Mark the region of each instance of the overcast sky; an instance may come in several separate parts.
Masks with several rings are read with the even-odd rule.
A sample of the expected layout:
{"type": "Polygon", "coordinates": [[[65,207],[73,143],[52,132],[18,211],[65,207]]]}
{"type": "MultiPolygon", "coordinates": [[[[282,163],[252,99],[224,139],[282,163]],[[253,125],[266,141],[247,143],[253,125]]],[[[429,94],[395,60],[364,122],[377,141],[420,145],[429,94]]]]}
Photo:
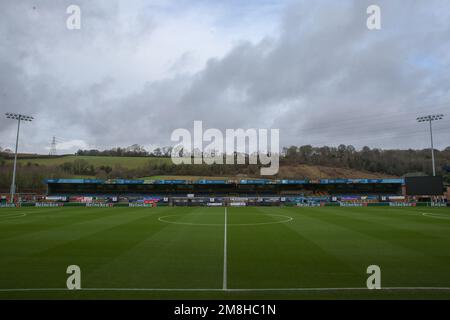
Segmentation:
{"type": "Polygon", "coordinates": [[[0,6],[0,148],[12,148],[15,140],[15,123],[3,117],[4,112],[15,112],[35,116],[36,122],[24,124],[20,142],[22,152],[48,153],[52,136],[58,139],[58,153],[71,153],[80,148],[107,148],[137,143],[149,147],[169,145],[171,132],[177,128],[192,129],[194,120],[202,120],[206,128],[279,128],[282,146],[311,144],[316,146],[325,145],[352,144],[359,148],[363,146],[391,148],[425,148],[429,146],[428,126],[415,122],[416,116],[443,112],[447,118],[435,124],[436,147],[450,147],[450,0],[331,0],[327,1],[237,0],[160,0],[12,1],[2,0],[0,6]],[[71,3],[81,7],[81,30],[70,30],[66,28],[67,8],[71,3]],[[371,3],[381,6],[381,30],[368,30],[366,9],[371,3]]]}

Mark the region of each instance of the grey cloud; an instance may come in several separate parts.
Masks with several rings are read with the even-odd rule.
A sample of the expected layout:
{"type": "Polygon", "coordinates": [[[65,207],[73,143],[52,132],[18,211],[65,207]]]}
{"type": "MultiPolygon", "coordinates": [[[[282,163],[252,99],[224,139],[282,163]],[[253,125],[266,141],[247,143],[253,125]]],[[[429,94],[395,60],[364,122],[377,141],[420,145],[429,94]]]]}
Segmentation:
{"type": "MultiPolygon", "coordinates": [[[[73,71],[77,69],[83,72],[82,78],[98,80],[81,85],[62,83],[55,77],[48,57],[53,48],[63,53],[86,41],[102,50],[111,49],[111,42],[117,46],[132,46],[145,38],[155,25],[144,15],[129,27],[108,29],[120,13],[120,7],[104,1],[95,6],[86,5],[93,18],[87,21],[90,32],[67,37],[63,31],[54,31],[56,9],[50,5],[39,8],[48,19],[42,23],[45,35],[29,30],[30,19],[27,15],[20,24],[14,18],[19,9],[11,5],[2,8],[8,15],[1,23],[0,40],[10,45],[0,51],[0,82],[2,101],[1,110],[30,112],[46,120],[39,125],[40,131],[31,139],[36,145],[50,138],[52,129],[63,126],[72,139],[82,139],[95,146],[167,144],[172,130],[182,127],[191,128],[194,120],[203,120],[206,127],[227,128],[272,127],[281,129],[282,145],[299,144],[347,144],[389,147],[427,147],[426,130],[414,122],[416,114],[432,112],[444,112],[450,109],[449,77],[450,57],[450,5],[445,1],[378,1],[382,9],[382,31],[370,31],[365,27],[367,6],[373,1],[297,1],[288,6],[280,19],[280,31],[278,37],[267,37],[257,43],[242,41],[222,58],[210,59],[202,70],[194,74],[178,73],[174,76],[148,83],[133,94],[115,95],[117,79],[113,77],[98,78],[89,68],[100,56],[93,55],[95,50],[80,50],[82,63],[68,66],[73,71]],[[33,74],[26,63],[43,63],[38,74],[33,74]]],[[[449,113],[447,119],[436,125],[438,146],[444,147],[448,144],[450,117],[449,113]]],[[[11,124],[0,118],[0,135],[11,137],[11,124]]],[[[189,57],[187,53],[174,63],[175,70],[189,57]]]]}

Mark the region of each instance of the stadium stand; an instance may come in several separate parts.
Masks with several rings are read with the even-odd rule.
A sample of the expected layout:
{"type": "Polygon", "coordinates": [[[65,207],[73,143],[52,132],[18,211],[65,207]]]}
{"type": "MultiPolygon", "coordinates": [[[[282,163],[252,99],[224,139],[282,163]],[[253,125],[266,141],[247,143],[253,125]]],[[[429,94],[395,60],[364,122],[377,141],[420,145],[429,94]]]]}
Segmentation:
{"type": "MultiPolygon", "coordinates": [[[[412,195],[407,193],[415,186],[406,186],[408,179],[398,179],[330,179],[308,180],[269,180],[265,179],[239,180],[140,180],[114,179],[107,180],[89,179],[49,179],[45,181],[48,191],[46,195],[40,196],[32,194],[18,195],[15,202],[21,205],[28,204],[37,204],[41,206],[64,205],[107,206],[142,206],[146,207],[161,206],[219,206],[223,205],[236,206],[274,206],[287,205],[308,206],[329,205],[352,206],[381,205],[393,205],[398,206],[431,203],[441,206],[446,205],[449,194],[449,189],[444,195],[444,186],[439,193],[440,187],[436,185],[436,179],[427,179],[419,181],[433,181],[434,195],[412,195]]],[[[9,195],[0,195],[0,206],[5,206],[9,201],[9,195]]],[[[428,190],[425,186],[419,186],[423,190],[428,190]]],[[[418,179],[412,181],[417,184],[418,179]]]]}
{"type": "MultiPolygon", "coordinates": [[[[284,205],[326,205],[330,204],[345,205],[360,205],[407,202],[411,199],[405,195],[405,179],[330,179],[308,180],[268,180],[264,179],[244,180],[133,180],[118,179],[114,180],[66,179],[50,179],[46,181],[48,188],[47,200],[64,202],[87,203],[150,205],[198,206],[233,205],[263,206],[284,205]]],[[[418,202],[420,198],[412,200],[418,202]]]]}

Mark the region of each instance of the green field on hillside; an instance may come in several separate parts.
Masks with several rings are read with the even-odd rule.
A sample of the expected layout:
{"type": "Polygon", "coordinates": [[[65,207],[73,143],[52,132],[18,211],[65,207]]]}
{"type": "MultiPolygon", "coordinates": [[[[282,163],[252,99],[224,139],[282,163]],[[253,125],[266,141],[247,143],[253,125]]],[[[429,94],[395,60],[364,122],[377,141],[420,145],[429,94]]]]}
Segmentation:
{"type": "Polygon", "coordinates": [[[0,299],[56,298],[71,299],[87,298],[188,299],[267,299],[406,298],[450,298],[450,210],[446,208],[396,208],[378,207],[344,208],[337,207],[309,208],[248,207],[244,208],[93,208],[76,207],[48,208],[24,208],[0,210],[0,299]],[[70,291],[66,289],[66,270],[69,265],[78,265],[81,269],[82,290],[70,291]],[[380,265],[382,290],[366,290],[367,269],[369,265],[380,265]]]}
{"type": "MultiPolygon", "coordinates": [[[[95,167],[106,166],[114,167],[119,165],[125,168],[130,169],[134,169],[141,168],[146,166],[150,163],[171,163],[171,158],[136,157],[116,157],[94,156],[65,156],[63,157],[46,158],[26,159],[18,159],[18,162],[23,165],[27,165],[28,163],[49,166],[57,166],[67,162],[72,162],[76,160],[84,160],[95,167]]],[[[13,160],[7,160],[11,162],[13,160]]]]}

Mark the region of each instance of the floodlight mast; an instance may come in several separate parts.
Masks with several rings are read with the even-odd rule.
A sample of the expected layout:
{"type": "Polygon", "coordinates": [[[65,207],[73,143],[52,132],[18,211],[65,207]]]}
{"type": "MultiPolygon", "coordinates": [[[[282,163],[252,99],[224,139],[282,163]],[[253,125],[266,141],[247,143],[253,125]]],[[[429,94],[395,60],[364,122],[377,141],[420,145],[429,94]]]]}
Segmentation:
{"type": "Polygon", "coordinates": [[[17,165],[18,149],[19,139],[20,127],[21,121],[26,121],[30,122],[34,120],[35,119],[33,117],[19,114],[10,113],[6,113],[5,115],[7,119],[17,120],[18,124],[17,129],[16,143],[15,148],[15,152],[13,170],[13,174],[10,192],[11,196],[10,203],[14,203],[14,199],[16,190],[16,173],[17,165]]]}
{"type": "Polygon", "coordinates": [[[424,122],[429,122],[430,132],[431,143],[432,161],[433,176],[436,176],[435,162],[434,149],[433,135],[432,128],[432,122],[435,121],[443,119],[444,115],[442,114],[434,114],[436,115],[431,115],[420,117],[419,117],[416,119],[419,123],[424,122]]]}

